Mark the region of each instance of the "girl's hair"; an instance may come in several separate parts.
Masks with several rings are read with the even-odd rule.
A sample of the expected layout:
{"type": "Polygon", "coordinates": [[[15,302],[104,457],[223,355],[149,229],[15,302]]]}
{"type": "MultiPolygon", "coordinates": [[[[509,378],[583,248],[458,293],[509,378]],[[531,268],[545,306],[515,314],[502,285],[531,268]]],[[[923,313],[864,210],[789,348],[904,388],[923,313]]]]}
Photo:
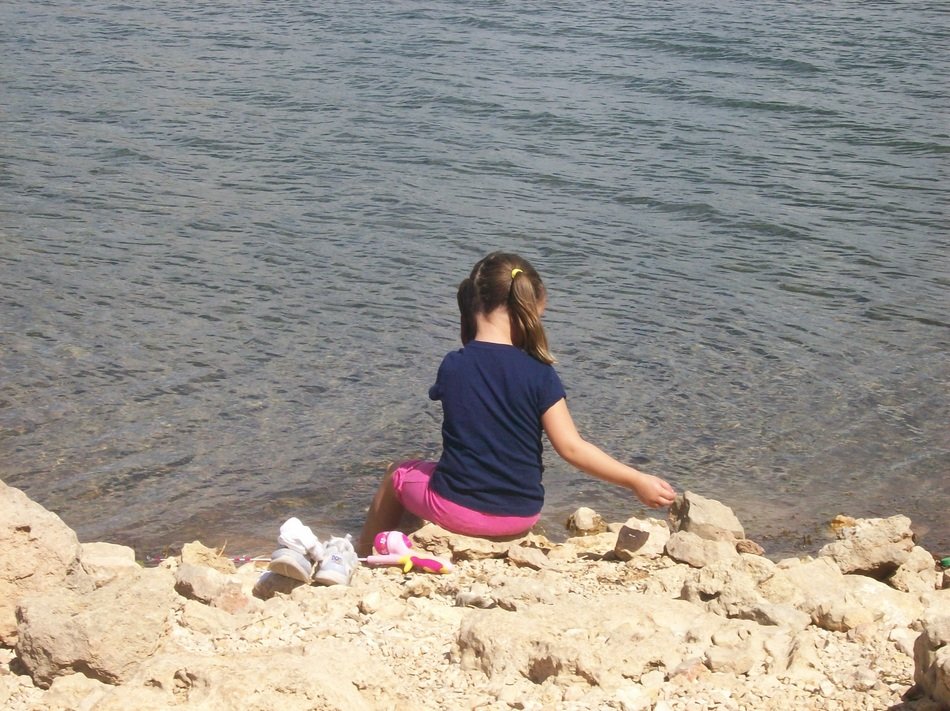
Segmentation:
{"type": "Polygon", "coordinates": [[[500,252],[493,252],[477,263],[468,277],[460,283],[457,296],[461,319],[461,338],[463,345],[473,340],[476,334],[475,313],[487,314],[504,305],[507,309],[511,323],[513,343],[541,362],[550,364],[555,361],[549,350],[546,335],[540,320],[540,311],[546,299],[546,291],[539,275],[528,261],[516,254],[500,252]]]}

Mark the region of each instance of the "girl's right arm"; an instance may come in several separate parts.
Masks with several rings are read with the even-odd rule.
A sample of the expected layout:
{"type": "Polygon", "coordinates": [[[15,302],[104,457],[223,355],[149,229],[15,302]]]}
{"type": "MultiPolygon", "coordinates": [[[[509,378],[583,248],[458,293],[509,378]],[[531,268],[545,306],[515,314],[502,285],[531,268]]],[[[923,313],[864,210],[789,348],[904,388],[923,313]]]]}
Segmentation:
{"type": "Polygon", "coordinates": [[[564,397],[542,414],[541,422],[548,438],[556,452],[568,463],[585,472],[596,477],[632,490],[641,502],[653,508],[668,506],[675,500],[676,493],[670,484],[658,477],[641,472],[618,461],[581,437],[574,424],[564,397]]]}

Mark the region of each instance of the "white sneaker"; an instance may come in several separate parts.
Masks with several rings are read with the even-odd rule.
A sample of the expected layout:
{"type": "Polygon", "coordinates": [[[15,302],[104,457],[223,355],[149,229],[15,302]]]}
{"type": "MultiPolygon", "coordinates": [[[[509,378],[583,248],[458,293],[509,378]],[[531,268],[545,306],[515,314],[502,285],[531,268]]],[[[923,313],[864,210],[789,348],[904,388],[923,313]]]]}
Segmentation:
{"type": "Polygon", "coordinates": [[[303,524],[298,518],[292,517],[281,525],[277,542],[284,548],[290,549],[308,557],[314,563],[320,562],[324,555],[324,547],[313,533],[311,529],[303,524]]]}
{"type": "Polygon", "coordinates": [[[268,570],[279,575],[307,583],[311,582],[313,569],[313,565],[307,557],[293,549],[287,548],[282,548],[275,551],[268,566],[268,570]]]}
{"type": "Polygon", "coordinates": [[[351,537],[348,533],[346,538],[332,537],[325,546],[324,557],[316,573],[313,578],[314,582],[325,585],[348,585],[356,568],[360,563],[351,542],[351,537]]]}

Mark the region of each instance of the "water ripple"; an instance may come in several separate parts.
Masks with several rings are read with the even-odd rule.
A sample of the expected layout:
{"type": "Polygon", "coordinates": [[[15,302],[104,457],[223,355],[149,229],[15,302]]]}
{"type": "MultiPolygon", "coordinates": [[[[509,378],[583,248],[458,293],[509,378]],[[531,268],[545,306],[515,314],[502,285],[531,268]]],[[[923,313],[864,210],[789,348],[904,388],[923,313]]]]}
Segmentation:
{"type": "MultiPolygon", "coordinates": [[[[6,71],[0,243],[0,477],[53,508],[86,539],[107,538],[150,549],[194,539],[268,549],[278,520],[298,514],[326,533],[354,529],[389,458],[437,454],[439,411],[424,396],[442,353],[457,346],[454,288],[472,263],[491,248],[515,248],[536,262],[549,283],[548,329],[581,431],[613,453],[732,504],[753,533],[781,550],[795,548],[787,530],[816,532],[833,513],[907,512],[932,547],[950,546],[940,479],[950,460],[946,435],[950,296],[947,179],[946,10],[938,3],[668,3],[650,8],[606,0],[590,3],[325,3],[318,7],[282,0],[259,5],[95,0],[78,5],[52,1],[0,6],[0,42],[6,71]]],[[[547,521],[552,525],[580,499],[619,519],[636,509],[630,501],[549,457],[547,521]]]]}

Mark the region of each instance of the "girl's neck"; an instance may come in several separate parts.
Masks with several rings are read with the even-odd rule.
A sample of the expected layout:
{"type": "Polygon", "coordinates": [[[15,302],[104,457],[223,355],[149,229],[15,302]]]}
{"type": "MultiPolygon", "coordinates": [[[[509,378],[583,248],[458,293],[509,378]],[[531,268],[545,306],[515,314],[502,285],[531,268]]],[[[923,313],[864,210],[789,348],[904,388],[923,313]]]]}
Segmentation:
{"type": "Polygon", "coordinates": [[[512,345],[510,318],[507,311],[504,307],[500,307],[487,314],[475,313],[476,329],[475,340],[485,342],[512,345]]]}

